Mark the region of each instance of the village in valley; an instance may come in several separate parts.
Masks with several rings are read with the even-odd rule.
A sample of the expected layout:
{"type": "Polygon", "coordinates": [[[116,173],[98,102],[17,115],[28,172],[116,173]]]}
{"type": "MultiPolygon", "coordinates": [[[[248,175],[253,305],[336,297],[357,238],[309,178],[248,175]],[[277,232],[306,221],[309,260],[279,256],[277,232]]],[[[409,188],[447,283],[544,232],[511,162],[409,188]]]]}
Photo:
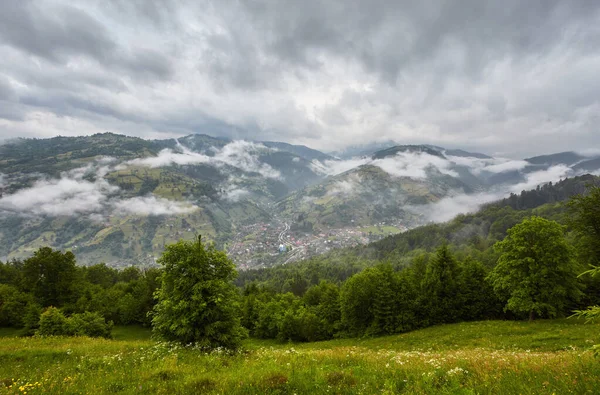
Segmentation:
{"type": "Polygon", "coordinates": [[[310,233],[294,228],[289,222],[276,218],[269,222],[262,222],[241,227],[231,242],[227,246],[227,252],[240,270],[269,267],[278,264],[285,264],[325,253],[335,248],[353,247],[370,243],[391,235],[406,231],[407,227],[403,224],[382,222],[371,226],[361,226],[326,229],[310,233]]]}

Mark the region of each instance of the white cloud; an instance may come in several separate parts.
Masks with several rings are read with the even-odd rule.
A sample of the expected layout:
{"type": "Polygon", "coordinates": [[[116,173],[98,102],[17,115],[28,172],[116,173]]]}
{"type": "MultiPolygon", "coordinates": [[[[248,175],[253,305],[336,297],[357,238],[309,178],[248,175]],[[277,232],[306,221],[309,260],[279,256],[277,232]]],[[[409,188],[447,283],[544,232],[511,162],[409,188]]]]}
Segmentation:
{"type": "Polygon", "coordinates": [[[262,152],[275,151],[272,149],[268,148],[263,145],[241,140],[236,140],[224,146],[221,150],[215,150],[216,153],[214,159],[217,163],[220,162],[236,167],[248,172],[255,172],[260,174],[265,177],[277,179],[281,177],[281,173],[266,163],[261,163],[258,156],[262,152]]]}
{"type": "Polygon", "coordinates": [[[396,155],[374,160],[368,157],[353,158],[348,160],[329,160],[322,162],[314,160],[311,164],[311,168],[316,172],[323,175],[336,175],[366,164],[377,166],[389,174],[396,177],[408,177],[420,179],[427,178],[427,169],[434,168],[444,174],[456,177],[459,175],[451,168],[454,164],[450,161],[440,157],[426,153],[414,152],[399,152],[396,155]]]}
{"type": "Polygon", "coordinates": [[[344,180],[334,183],[328,191],[326,195],[333,196],[339,195],[343,196],[347,196],[357,192],[361,185],[361,178],[356,174],[352,174],[351,176],[344,180]]]}
{"type": "Polygon", "coordinates": [[[249,195],[251,193],[247,190],[242,188],[238,188],[234,186],[231,186],[231,188],[225,191],[223,195],[224,198],[229,201],[233,202],[237,202],[241,200],[243,198],[249,195]]]}
{"type": "Polygon", "coordinates": [[[103,165],[114,161],[105,158],[101,159],[86,166],[63,173],[59,179],[41,179],[37,181],[30,187],[19,190],[13,194],[3,196],[0,200],[0,211],[4,211],[24,215],[73,216],[86,215],[93,221],[103,221],[106,214],[117,212],[123,214],[148,215],[163,215],[188,213],[198,208],[186,202],[172,201],[152,196],[121,199],[117,196],[120,189],[116,186],[110,185],[104,177],[113,167],[103,165]]]}
{"type": "Polygon", "coordinates": [[[529,173],[525,175],[526,179],[524,182],[511,186],[510,190],[515,193],[519,193],[524,190],[530,190],[535,188],[539,185],[550,182],[554,182],[567,177],[573,174],[573,170],[564,165],[556,165],[545,170],[529,173]]]}
{"type": "Polygon", "coordinates": [[[508,161],[498,163],[496,164],[487,166],[480,170],[483,170],[494,173],[501,173],[513,171],[517,170],[521,170],[530,165],[527,161],[521,160],[506,160],[508,161]]]}
{"type": "Polygon", "coordinates": [[[179,202],[153,196],[147,196],[143,197],[137,197],[113,202],[113,206],[116,212],[127,215],[150,215],[155,216],[185,214],[198,210],[198,207],[186,202],[179,202]]]}
{"type": "Polygon", "coordinates": [[[365,157],[360,158],[354,158],[346,160],[326,160],[322,162],[317,160],[313,160],[310,165],[309,165],[314,172],[318,174],[331,176],[335,175],[340,174],[347,171],[362,165],[369,163],[372,159],[365,157]]]}
{"type": "Polygon", "coordinates": [[[374,160],[371,164],[379,167],[391,175],[397,177],[407,177],[421,179],[427,178],[427,169],[434,168],[442,173],[454,177],[459,177],[455,171],[451,170],[452,162],[440,157],[424,153],[399,152],[397,155],[374,160]]]}
{"type": "Polygon", "coordinates": [[[163,167],[175,165],[190,165],[210,162],[211,158],[205,155],[197,153],[177,153],[170,149],[162,149],[156,157],[137,158],[126,162],[126,165],[137,166],[141,166],[153,168],[163,167]]]}
{"type": "Polygon", "coordinates": [[[465,214],[475,212],[483,205],[503,198],[503,194],[491,193],[480,193],[471,195],[462,194],[446,197],[437,202],[422,206],[412,206],[408,209],[424,216],[428,222],[446,222],[461,214],[465,214]]]}
{"type": "Polygon", "coordinates": [[[13,212],[42,215],[60,216],[64,215],[68,216],[95,212],[103,209],[110,195],[114,194],[119,189],[109,184],[103,177],[106,173],[106,167],[100,167],[90,164],[88,166],[63,173],[60,179],[43,179],[34,183],[32,187],[19,190],[13,194],[4,196],[0,200],[0,209],[13,212]],[[85,175],[95,177],[95,182],[84,179],[85,175]]]}
{"type": "Polygon", "coordinates": [[[216,155],[210,156],[192,151],[183,146],[177,140],[178,148],[181,152],[177,152],[171,149],[164,149],[155,157],[138,158],[128,161],[118,168],[124,168],[127,166],[141,166],[154,168],[178,165],[208,164],[217,167],[221,167],[227,165],[235,167],[247,172],[255,172],[260,174],[265,177],[277,179],[281,178],[281,173],[266,163],[262,163],[259,159],[259,153],[273,151],[275,150],[268,148],[263,145],[241,140],[237,140],[225,145],[222,149],[212,148],[216,155]]]}

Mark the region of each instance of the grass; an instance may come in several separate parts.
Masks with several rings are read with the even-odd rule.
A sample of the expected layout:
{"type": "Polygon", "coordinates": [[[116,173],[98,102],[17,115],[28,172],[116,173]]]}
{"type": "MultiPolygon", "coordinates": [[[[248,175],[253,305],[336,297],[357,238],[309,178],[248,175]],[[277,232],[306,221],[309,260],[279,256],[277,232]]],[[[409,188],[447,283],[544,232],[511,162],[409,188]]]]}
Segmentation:
{"type": "MultiPolygon", "coordinates": [[[[133,327],[118,327],[114,329],[114,340],[79,338],[26,338],[6,337],[0,338],[0,393],[49,393],[62,394],[91,393],[147,393],[180,394],[212,393],[227,394],[361,394],[385,393],[428,394],[529,394],[600,393],[600,363],[588,350],[592,343],[600,343],[600,324],[585,325],[575,320],[524,322],[493,321],[439,326],[400,335],[369,339],[342,339],[324,342],[302,344],[282,344],[271,341],[248,340],[244,352],[233,355],[221,353],[203,354],[193,349],[152,341],[148,329],[133,327]]],[[[13,336],[14,332],[1,330],[0,336],[13,336]]]]}
{"type": "Polygon", "coordinates": [[[401,230],[396,227],[392,226],[369,226],[371,227],[367,227],[360,229],[360,231],[365,233],[369,233],[369,232],[373,234],[380,235],[396,234],[401,233],[401,230]]]}

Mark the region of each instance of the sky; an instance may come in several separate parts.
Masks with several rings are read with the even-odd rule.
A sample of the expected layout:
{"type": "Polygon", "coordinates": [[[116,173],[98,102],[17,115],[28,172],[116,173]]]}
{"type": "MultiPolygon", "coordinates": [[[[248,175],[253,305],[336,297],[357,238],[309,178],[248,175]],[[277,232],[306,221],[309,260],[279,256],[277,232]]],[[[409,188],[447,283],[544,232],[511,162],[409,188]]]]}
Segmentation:
{"type": "Polygon", "coordinates": [[[0,139],[83,135],[107,131],[149,138],[168,138],[197,133],[251,140],[271,140],[302,144],[325,151],[342,150],[346,147],[388,141],[406,144],[426,143],[513,158],[570,150],[586,152],[600,149],[600,4],[597,0],[415,1],[401,0],[205,1],[153,0],[1,0],[0,5],[0,139]]]}

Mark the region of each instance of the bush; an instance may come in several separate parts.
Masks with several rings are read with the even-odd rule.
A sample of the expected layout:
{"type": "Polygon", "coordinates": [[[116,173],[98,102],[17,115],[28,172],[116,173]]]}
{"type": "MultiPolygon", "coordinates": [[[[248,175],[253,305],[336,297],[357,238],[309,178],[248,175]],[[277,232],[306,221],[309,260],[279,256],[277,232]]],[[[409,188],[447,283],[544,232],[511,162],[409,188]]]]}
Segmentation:
{"type": "Polygon", "coordinates": [[[107,322],[103,316],[96,312],[91,312],[87,311],[81,314],[75,314],[67,319],[67,335],[74,336],[81,336],[98,337],[111,338],[111,332],[113,325],[112,321],[107,322]]]}
{"type": "Polygon", "coordinates": [[[111,338],[111,330],[113,325],[112,321],[107,323],[104,318],[98,312],[85,312],[81,314],[75,314],[67,319],[61,311],[54,307],[50,307],[40,315],[39,328],[35,334],[43,336],[79,336],[100,337],[111,338]]]}
{"type": "Polygon", "coordinates": [[[62,312],[58,309],[54,307],[49,307],[41,314],[39,324],[39,328],[36,334],[43,336],[62,336],[67,335],[67,319],[62,312]]]}

